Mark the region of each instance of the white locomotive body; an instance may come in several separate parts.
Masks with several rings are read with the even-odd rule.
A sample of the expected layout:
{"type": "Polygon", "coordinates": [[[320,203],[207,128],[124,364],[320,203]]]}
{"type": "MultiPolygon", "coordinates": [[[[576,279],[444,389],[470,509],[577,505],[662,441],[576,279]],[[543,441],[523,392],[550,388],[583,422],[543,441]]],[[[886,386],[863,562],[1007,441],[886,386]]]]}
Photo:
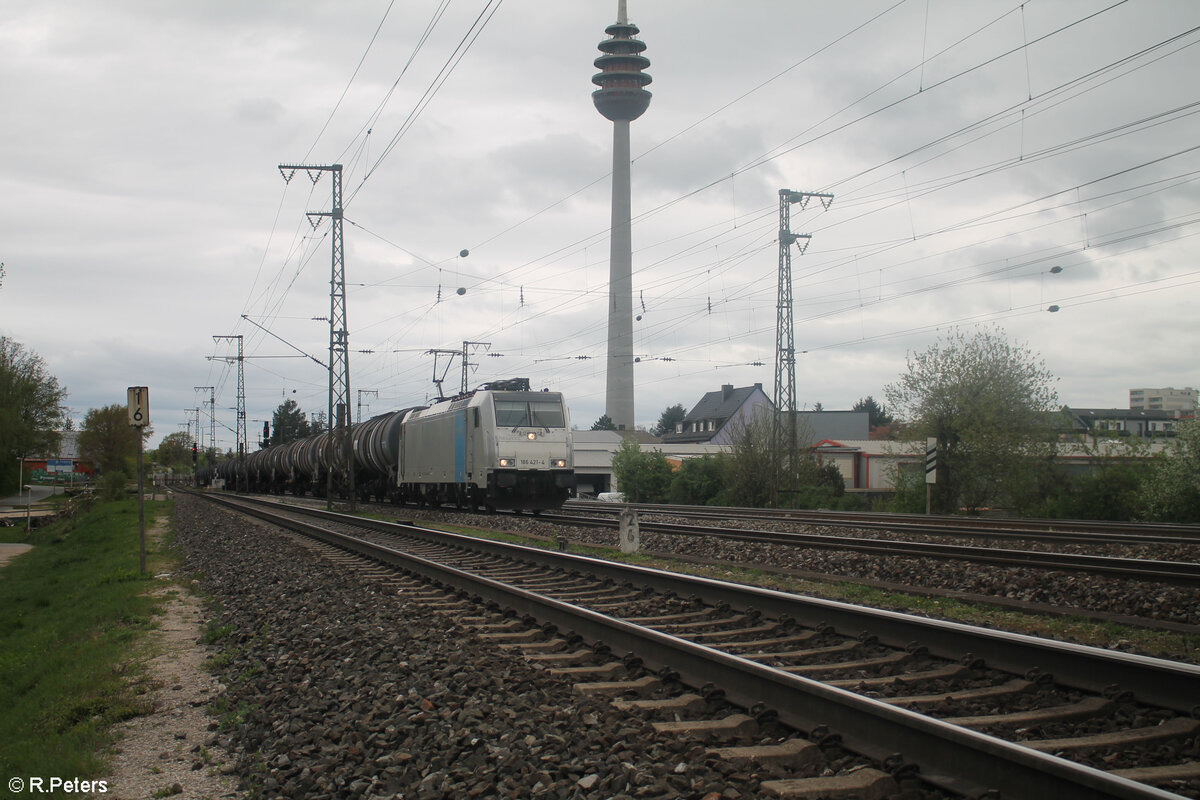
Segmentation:
{"type": "Polygon", "coordinates": [[[440,402],[424,410],[411,411],[404,420],[400,448],[398,484],[403,498],[434,503],[453,503],[460,506],[536,510],[561,506],[573,485],[572,445],[566,406],[560,393],[489,387],[498,385],[494,384],[467,396],[440,402]]]}

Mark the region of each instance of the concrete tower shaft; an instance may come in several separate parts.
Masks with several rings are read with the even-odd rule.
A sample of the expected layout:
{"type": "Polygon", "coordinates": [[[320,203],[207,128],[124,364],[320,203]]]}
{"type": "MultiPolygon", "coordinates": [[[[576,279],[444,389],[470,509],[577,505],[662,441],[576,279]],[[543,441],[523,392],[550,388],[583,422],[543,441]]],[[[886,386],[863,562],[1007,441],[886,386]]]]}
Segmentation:
{"type": "Polygon", "coordinates": [[[644,71],[651,62],[641,54],[646,44],[633,37],[640,32],[637,26],[629,23],[625,11],[625,1],[619,3],[618,22],[605,28],[610,37],[598,46],[603,54],[593,63],[601,71],[591,79],[600,88],[591,95],[597,110],[613,123],[613,178],[611,218],[608,340],[605,412],[619,429],[633,430],[635,423],[632,288],[631,193],[630,170],[630,122],[643,114],[649,106],[652,94],[644,88],[652,79],[644,71]]]}

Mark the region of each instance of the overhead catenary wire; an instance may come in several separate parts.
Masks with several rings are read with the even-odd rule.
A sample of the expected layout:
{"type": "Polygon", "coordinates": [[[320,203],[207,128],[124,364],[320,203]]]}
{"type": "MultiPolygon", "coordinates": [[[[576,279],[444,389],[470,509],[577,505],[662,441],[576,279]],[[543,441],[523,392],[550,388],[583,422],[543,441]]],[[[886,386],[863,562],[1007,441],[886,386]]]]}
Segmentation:
{"type": "MultiPolygon", "coordinates": [[[[380,102],[372,116],[355,137],[363,136],[365,131],[369,133],[371,124],[382,112],[397,86],[429,38],[432,32],[442,18],[451,0],[442,0],[431,17],[408,59],[388,92],[380,102]]],[[[392,0],[385,11],[346,86],[305,156],[305,160],[309,157],[319,142],[325,131],[336,114],[375,42],[394,5],[394,0],[392,0]]],[[[280,307],[304,267],[315,253],[315,248],[311,248],[308,257],[301,257],[292,277],[285,288],[281,291],[274,304],[274,309],[280,307]]],[[[292,257],[295,252],[295,239],[292,248],[285,257],[276,277],[264,292],[264,296],[271,290],[269,286],[277,286],[285,273],[286,265],[292,261],[292,257]]],[[[279,211],[277,211],[276,220],[273,224],[264,253],[263,259],[265,263],[266,255],[270,249],[270,244],[274,237],[275,228],[278,223],[279,211]]],[[[261,262],[250,291],[252,297],[253,288],[257,283],[262,267],[261,262]]],[[[242,311],[243,315],[248,312],[252,304],[249,297],[242,311]]],[[[376,167],[384,156],[374,163],[376,167]]],[[[301,238],[300,242],[309,241],[305,238],[301,238]]],[[[283,198],[281,198],[280,209],[282,209],[283,198]]],[[[496,0],[497,8],[500,0],[496,0]]],[[[350,149],[349,144],[345,150],[350,149]]]]}
{"type": "Polygon", "coordinates": [[[341,94],[331,110],[326,120],[302,159],[302,163],[307,162],[336,115],[361,69],[377,39],[396,1],[390,0],[383,14],[363,53],[355,67],[341,94]]]}
{"type": "Polygon", "coordinates": [[[359,192],[379,167],[384,162],[427,107],[479,37],[502,4],[503,0],[487,0],[486,4],[424,92],[373,164],[367,169],[357,185],[347,195],[344,206],[349,207],[359,192]]]}
{"type": "MultiPolygon", "coordinates": [[[[919,96],[922,91],[906,95],[898,100],[859,116],[831,130],[777,153],[770,151],[735,170],[729,175],[723,175],[673,199],[641,213],[634,218],[635,223],[640,223],[735,176],[757,168],[799,148],[841,131],[876,114],[919,96]]],[[[1125,4],[1129,0],[1120,0],[1102,9],[1066,24],[1023,45],[1027,48],[1030,44],[1041,42],[1125,4]]],[[[999,55],[987,59],[933,84],[924,91],[940,87],[971,73],[1006,56],[1018,52],[1021,48],[1012,48],[999,55]]],[[[940,51],[938,55],[948,52],[1017,10],[1017,6],[940,51]]],[[[1198,28],[1177,35],[1116,62],[1121,63],[1195,33],[1198,28]]],[[[565,255],[577,251],[580,246],[607,232],[601,231],[586,239],[577,241],[559,250],[554,254],[565,255]]],[[[510,276],[527,267],[546,260],[549,255],[510,269],[501,274],[510,276]]],[[[875,89],[826,119],[828,121],[874,94],[879,89],[875,89]]],[[[919,67],[913,67],[889,81],[889,84],[914,71],[919,67]]],[[[812,130],[822,123],[816,123],[807,130],[812,130]]],[[[824,189],[834,188],[839,184],[835,183],[824,189]]],[[[513,230],[514,226],[505,230],[513,230]]]]}
{"type": "MultiPolygon", "coordinates": [[[[470,275],[470,280],[474,280],[478,279],[479,283],[473,285],[478,286],[490,285],[498,288],[511,285],[514,282],[520,280],[524,285],[529,286],[529,282],[524,277],[522,272],[516,271],[505,274],[502,267],[498,270],[494,270],[482,271],[476,275],[468,273],[464,270],[464,276],[470,275]]],[[[645,266],[638,272],[649,277],[656,268],[673,261],[683,261],[688,260],[687,251],[697,249],[697,245],[692,244],[690,241],[682,241],[680,248],[676,250],[674,254],[664,254],[652,261],[648,261],[645,266]]],[[[986,224],[986,220],[980,220],[969,223],[958,223],[954,229],[945,231],[945,233],[951,233],[955,231],[961,232],[965,231],[971,227],[986,224]]],[[[578,251],[569,247],[559,251],[555,251],[552,257],[555,260],[561,260],[570,257],[572,253],[578,251]]],[[[533,270],[540,269],[546,262],[539,259],[531,259],[524,262],[524,266],[529,270],[533,270]]],[[[654,278],[664,286],[674,283],[681,284],[685,289],[686,285],[686,281],[678,280],[673,281],[669,278],[654,278]]],[[[595,325],[590,325],[586,328],[582,328],[574,332],[586,332],[594,337],[596,330],[595,325]]],[[[722,241],[723,234],[718,231],[713,234],[712,239],[715,241],[722,241]]],[[[540,318],[544,319],[548,314],[532,315],[530,321],[535,321],[540,318]]],[[[536,285],[529,288],[531,296],[535,296],[539,290],[536,285]]],[[[834,225],[845,224],[840,218],[837,220],[830,220],[829,224],[834,225]]],[[[847,197],[847,203],[852,202],[851,196],[839,194],[839,203],[843,197],[847,197]]],[[[563,331],[561,338],[566,338],[570,336],[573,331],[563,331]]],[[[570,292],[562,290],[560,296],[564,297],[571,296],[570,292]]],[[[992,216],[997,217],[1002,216],[1004,214],[992,211],[992,216]]],[[[509,323],[512,324],[526,324],[519,321],[509,323]]],[[[577,242],[584,241],[593,241],[590,238],[585,240],[576,240],[577,242]]],[[[645,288],[649,291],[651,285],[649,282],[645,288]]],[[[1026,47],[1033,42],[1025,41],[1026,47]]],[[[854,248],[848,248],[852,252],[856,252],[854,248]]],[[[739,200],[741,196],[741,192],[739,189],[739,200]]],[[[1035,210],[1028,213],[1037,213],[1035,210]]],[[[428,314],[427,310],[421,313],[428,314]]],[[[764,233],[769,230],[764,228],[764,233]]],[[[1116,6],[1110,6],[1107,8],[1113,8],[1116,6]]],[[[1039,41],[1035,37],[1034,42],[1039,41]]],[[[929,187],[931,190],[935,187],[931,186],[929,187]]],[[[819,254],[818,250],[813,254],[819,254]]],[[[1188,153],[1184,151],[1185,156],[1188,153]]],[[[536,284],[537,280],[532,282],[536,284]]],[[[1012,213],[1011,209],[1008,213],[1012,213]]],[[[549,289],[546,291],[554,291],[549,289]]],[[[764,273],[769,271],[764,270],[764,273]]],[[[516,270],[520,268],[513,268],[516,270]]]]}

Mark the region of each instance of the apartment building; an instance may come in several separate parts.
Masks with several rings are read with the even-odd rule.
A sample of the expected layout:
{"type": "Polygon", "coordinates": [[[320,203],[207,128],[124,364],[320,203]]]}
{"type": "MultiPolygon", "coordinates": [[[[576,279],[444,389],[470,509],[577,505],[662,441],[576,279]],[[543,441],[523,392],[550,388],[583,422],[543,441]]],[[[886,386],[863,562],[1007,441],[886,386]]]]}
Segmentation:
{"type": "Polygon", "coordinates": [[[1129,409],[1134,410],[1177,411],[1189,413],[1194,413],[1197,407],[1199,392],[1192,388],[1176,389],[1172,387],[1164,388],[1145,388],[1131,389],[1129,393],[1129,409]]]}

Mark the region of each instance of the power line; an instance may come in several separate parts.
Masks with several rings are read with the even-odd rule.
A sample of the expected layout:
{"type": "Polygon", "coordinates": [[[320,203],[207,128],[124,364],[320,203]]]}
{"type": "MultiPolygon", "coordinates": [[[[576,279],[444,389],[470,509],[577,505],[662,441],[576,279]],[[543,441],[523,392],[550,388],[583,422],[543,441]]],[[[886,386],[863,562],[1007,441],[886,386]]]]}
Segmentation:
{"type": "Polygon", "coordinates": [[[347,204],[352,203],[357,194],[412,126],[453,72],[495,14],[504,0],[489,0],[434,78],[375,162],[366,172],[347,198],[347,204]]]}
{"type": "Polygon", "coordinates": [[[388,5],[384,12],[383,16],[377,26],[345,87],[313,142],[301,161],[307,161],[339,109],[375,42],[394,5],[395,0],[390,0],[388,5]]]}

